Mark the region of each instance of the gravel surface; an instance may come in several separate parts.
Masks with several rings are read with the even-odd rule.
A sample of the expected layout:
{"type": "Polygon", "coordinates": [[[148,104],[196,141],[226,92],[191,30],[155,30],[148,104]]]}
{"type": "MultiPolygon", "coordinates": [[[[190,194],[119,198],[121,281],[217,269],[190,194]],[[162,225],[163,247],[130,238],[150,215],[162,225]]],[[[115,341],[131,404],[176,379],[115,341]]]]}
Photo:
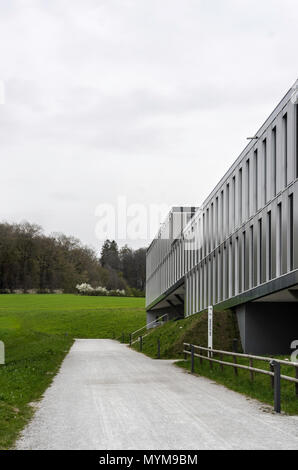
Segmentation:
{"type": "Polygon", "coordinates": [[[76,340],[57,375],[38,406],[34,417],[30,424],[26,427],[16,445],[16,449],[128,449],[184,450],[219,449],[298,449],[298,417],[273,414],[270,408],[216,384],[208,379],[195,377],[174,366],[171,361],[160,361],[151,359],[130,349],[126,346],[111,340],[76,340]]]}

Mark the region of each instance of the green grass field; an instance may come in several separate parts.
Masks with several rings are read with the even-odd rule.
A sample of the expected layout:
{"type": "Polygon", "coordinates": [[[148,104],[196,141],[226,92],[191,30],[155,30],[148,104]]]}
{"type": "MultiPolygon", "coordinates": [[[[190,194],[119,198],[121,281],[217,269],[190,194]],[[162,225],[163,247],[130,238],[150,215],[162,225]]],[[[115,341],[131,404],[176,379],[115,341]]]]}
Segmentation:
{"type": "Polygon", "coordinates": [[[140,327],[146,322],[145,317],[144,298],[98,297],[84,297],[73,295],[0,295],[0,340],[5,343],[6,355],[6,365],[0,365],[0,449],[6,449],[11,447],[18,434],[33,414],[33,409],[30,403],[40,399],[42,395],[51,382],[73,342],[74,338],[115,338],[121,336],[122,332],[128,333],[140,327]]]}

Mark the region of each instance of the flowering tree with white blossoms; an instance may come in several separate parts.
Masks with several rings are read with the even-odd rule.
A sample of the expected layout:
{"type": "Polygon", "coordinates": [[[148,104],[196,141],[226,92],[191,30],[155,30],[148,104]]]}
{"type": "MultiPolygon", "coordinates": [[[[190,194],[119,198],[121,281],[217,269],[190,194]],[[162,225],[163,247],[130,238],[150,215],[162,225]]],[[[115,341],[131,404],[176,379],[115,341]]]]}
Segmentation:
{"type": "Polygon", "coordinates": [[[77,290],[80,295],[99,296],[125,296],[126,294],[125,290],[121,290],[117,289],[118,290],[110,290],[110,291],[104,287],[100,286],[93,288],[90,284],[86,283],[82,283],[82,284],[75,285],[77,290]]]}

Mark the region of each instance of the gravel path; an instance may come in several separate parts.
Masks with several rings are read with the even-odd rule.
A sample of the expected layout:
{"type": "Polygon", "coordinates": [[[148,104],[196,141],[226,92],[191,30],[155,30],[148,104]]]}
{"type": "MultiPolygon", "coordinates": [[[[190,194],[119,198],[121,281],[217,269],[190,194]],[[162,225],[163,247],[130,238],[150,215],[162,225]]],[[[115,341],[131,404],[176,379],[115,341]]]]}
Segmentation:
{"type": "Polygon", "coordinates": [[[195,377],[172,365],[172,361],[157,361],[131,350],[126,346],[111,340],[77,340],[65,359],[57,376],[39,404],[33,420],[25,429],[16,445],[17,449],[152,449],[160,450],[167,449],[177,450],[182,449],[298,449],[298,418],[273,414],[258,402],[249,399],[212,382],[208,379],[195,377]]]}

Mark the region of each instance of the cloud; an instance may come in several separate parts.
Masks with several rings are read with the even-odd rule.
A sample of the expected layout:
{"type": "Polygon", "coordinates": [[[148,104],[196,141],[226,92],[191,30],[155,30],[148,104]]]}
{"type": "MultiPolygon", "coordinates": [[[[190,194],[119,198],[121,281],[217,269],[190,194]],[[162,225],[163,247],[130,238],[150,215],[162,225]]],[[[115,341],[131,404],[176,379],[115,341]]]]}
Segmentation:
{"type": "Polygon", "coordinates": [[[296,56],[296,26],[298,18],[298,8],[295,0],[284,0],[282,8],[277,0],[256,1],[216,0],[209,2],[201,0],[106,0],[80,0],[20,1],[0,2],[0,79],[5,81],[6,104],[0,106],[0,197],[4,202],[1,216],[17,220],[25,218],[44,225],[47,231],[64,231],[80,237],[86,242],[94,244],[94,208],[102,201],[114,203],[119,195],[126,195],[131,202],[199,205],[246,144],[245,137],[255,132],[297,77],[296,56]]]}

